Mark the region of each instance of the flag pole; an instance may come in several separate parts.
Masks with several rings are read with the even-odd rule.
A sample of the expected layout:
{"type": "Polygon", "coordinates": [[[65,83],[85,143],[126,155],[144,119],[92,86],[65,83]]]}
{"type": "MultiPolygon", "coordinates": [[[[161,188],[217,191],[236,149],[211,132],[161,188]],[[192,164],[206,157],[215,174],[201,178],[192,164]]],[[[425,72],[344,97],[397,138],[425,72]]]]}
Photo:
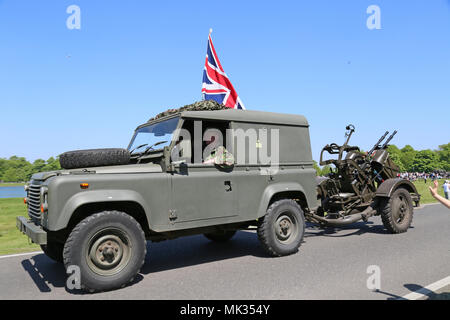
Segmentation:
{"type": "MultiPolygon", "coordinates": [[[[213,30],[211,27],[209,30],[208,40],[209,42],[209,38],[213,30]]],[[[202,100],[205,100],[205,95],[206,94],[202,93],[202,100]]]]}

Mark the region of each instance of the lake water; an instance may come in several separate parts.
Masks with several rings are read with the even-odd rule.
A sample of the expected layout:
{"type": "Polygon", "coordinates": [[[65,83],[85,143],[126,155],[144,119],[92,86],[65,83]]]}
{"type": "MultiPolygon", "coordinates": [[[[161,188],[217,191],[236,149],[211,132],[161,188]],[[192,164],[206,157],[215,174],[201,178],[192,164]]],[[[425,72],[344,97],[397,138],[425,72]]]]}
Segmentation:
{"type": "Polygon", "coordinates": [[[0,198],[21,198],[26,197],[26,193],[23,186],[13,186],[11,187],[0,187],[0,198]]]}

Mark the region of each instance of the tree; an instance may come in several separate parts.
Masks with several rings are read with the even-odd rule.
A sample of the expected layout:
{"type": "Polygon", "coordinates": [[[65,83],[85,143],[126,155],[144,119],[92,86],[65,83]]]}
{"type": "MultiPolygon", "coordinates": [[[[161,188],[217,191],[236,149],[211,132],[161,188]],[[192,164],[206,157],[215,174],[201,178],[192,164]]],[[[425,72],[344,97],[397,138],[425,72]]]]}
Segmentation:
{"type": "Polygon", "coordinates": [[[313,166],[316,171],[316,175],[319,176],[324,176],[329,173],[331,172],[331,167],[330,165],[326,165],[323,167],[321,169],[315,160],[313,160],[313,166]]]}
{"type": "Polygon", "coordinates": [[[404,165],[402,161],[401,162],[402,154],[402,153],[400,149],[395,145],[389,145],[387,149],[392,160],[399,168],[400,172],[405,172],[406,170],[404,165]]]}
{"type": "Polygon", "coordinates": [[[412,146],[408,145],[405,146],[405,147],[401,149],[401,152],[400,159],[403,164],[405,171],[414,171],[412,165],[417,152],[412,146]]]}
{"type": "Polygon", "coordinates": [[[322,167],[321,174],[321,176],[324,176],[328,174],[332,171],[332,167],[329,165],[324,165],[326,166],[322,167]]]}
{"type": "Polygon", "coordinates": [[[40,172],[60,170],[61,168],[59,163],[59,159],[51,157],[47,161],[40,159],[35,160],[32,164],[22,157],[13,156],[8,159],[0,159],[0,180],[8,182],[20,182],[29,181],[31,177],[34,173],[40,172]]]}
{"type": "Polygon", "coordinates": [[[435,171],[433,170],[441,169],[439,159],[437,153],[432,151],[433,150],[423,150],[416,152],[416,154],[414,160],[413,158],[412,167],[412,171],[429,173],[435,171]]]}
{"type": "Polygon", "coordinates": [[[44,171],[50,171],[59,170],[61,169],[60,165],[59,160],[52,157],[50,157],[47,161],[47,163],[44,168],[44,171]]]}
{"type": "Polygon", "coordinates": [[[316,161],[314,159],[313,161],[313,166],[316,171],[316,176],[320,176],[321,170],[316,161]]]}
{"type": "Polygon", "coordinates": [[[13,168],[10,168],[6,170],[2,177],[2,180],[6,182],[18,182],[20,179],[17,174],[17,170],[13,168]]]}
{"type": "Polygon", "coordinates": [[[42,159],[38,159],[33,162],[33,170],[32,168],[33,173],[35,172],[39,172],[44,171],[44,167],[46,166],[46,161],[42,159]]]}
{"type": "Polygon", "coordinates": [[[13,182],[18,182],[27,181],[31,175],[32,171],[32,166],[26,159],[22,157],[13,156],[8,159],[8,168],[5,173],[3,180],[12,182],[12,177],[15,177],[16,180],[13,182]]]}
{"type": "Polygon", "coordinates": [[[450,143],[446,143],[448,144],[441,145],[439,146],[439,150],[437,151],[439,159],[440,164],[443,170],[444,169],[446,171],[450,171],[450,143]]]}
{"type": "Polygon", "coordinates": [[[8,161],[5,159],[0,158],[0,179],[1,181],[4,174],[8,167],[8,161]]]}

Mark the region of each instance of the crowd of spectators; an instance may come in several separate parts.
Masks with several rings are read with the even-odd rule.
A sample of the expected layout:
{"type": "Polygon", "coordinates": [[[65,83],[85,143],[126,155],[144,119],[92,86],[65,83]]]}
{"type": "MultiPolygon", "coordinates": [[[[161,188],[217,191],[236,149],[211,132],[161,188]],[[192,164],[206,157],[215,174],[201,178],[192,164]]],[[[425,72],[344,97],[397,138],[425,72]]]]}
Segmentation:
{"type": "Polygon", "coordinates": [[[412,181],[423,180],[426,184],[427,180],[429,180],[433,181],[439,179],[446,179],[450,178],[450,172],[435,172],[429,173],[421,172],[423,173],[417,172],[404,172],[398,174],[398,177],[412,181]]]}

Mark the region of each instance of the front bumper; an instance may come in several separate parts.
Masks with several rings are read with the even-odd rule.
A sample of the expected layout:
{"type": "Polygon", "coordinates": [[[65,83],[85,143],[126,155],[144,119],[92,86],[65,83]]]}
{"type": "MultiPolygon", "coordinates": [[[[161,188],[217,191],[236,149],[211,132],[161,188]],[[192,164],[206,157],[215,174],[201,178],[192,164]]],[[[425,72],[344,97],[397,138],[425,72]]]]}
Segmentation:
{"type": "Polygon", "coordinates": [[[24,216],[20,216],[16,218],[16,225],[19,230],[20,231],[28,236],[32,241],[32,242],[40,245],[44,245],[47,244],[47,233],[42,227],[35,224],[31,221],[27,220],[24,216]]]}

